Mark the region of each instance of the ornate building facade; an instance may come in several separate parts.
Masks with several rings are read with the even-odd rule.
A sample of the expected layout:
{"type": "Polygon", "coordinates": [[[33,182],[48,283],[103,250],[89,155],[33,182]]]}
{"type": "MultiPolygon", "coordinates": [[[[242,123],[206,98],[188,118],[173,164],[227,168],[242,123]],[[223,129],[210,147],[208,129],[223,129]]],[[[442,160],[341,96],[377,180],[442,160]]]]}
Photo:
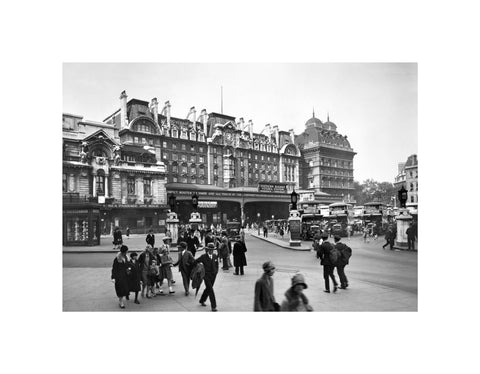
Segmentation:
{"type": "Polygon", "coordinates": [[[165,102],[161,111],[156,97],[149,102],[136,99],[128,99],[125,91],[120,94],[120,108],[100,122],[84,121],[82,117],[63,114],[63,151],[64,235],[64,243],[84,243],[87,236],[92,243],[102,234],[110,234],[113,227],[130,228],[131,232],[144,232],[151,227],[157,232],[164,230],[167,208],[167,193],[175,193],[178,201],[177,210],[181,222],[187,222],[191,211],[191,193],[195,191],[200,194],[202,220],[207,224],[225,223],[232,218],[248,222],[287,217],[292,189],[318,192],[323,203],[338,201],[353,188],[353,152],[347,140],[336,132],[336,126],[328,121],[324,124],[316,119],[307,121],[307,128],[303,134],[295,136],[293,130],[283,131],[276,126],[265,125],[260,133],[253,133],[253,122],[223,114],[202,110],[198,116],[195,107],[191,108],[185,118],[172,117],[170,101],[165,102]]]}
{"type": "Polygon", "coordinates": [[[313,115],[305,124],[305,128],[304,132],[295,137],[295,143],[300,150],[302,155],[301,168],[301,178],[303,188],[313,190],[318,193],[323,192],[335,196],[339,196],[339,200],[351,201],[354,189],[353,184],[353,159],[356,154],[352,148],[346,135],[342,135],[337,132],[337,127],[327,116],[327,121],[323,122],[319,119],[315,117],[315,112],[313,115]]]}

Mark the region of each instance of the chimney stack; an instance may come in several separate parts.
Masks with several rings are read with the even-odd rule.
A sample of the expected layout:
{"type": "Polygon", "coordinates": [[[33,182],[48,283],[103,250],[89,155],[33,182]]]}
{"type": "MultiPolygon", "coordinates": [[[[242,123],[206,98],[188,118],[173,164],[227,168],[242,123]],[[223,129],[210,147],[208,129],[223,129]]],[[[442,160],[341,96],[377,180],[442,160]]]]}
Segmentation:
{"type": "Polygon", "coordinates": [[[208,117],[206,109],[203,109],[201,112],[202,121],[203,125],[203,132],[205,135],[206,137],[207,133],[207,121],[208,117]]]}
{"type": "Polygon", "coordinates": [[[267,137],[270,136],[271,132],[271,129],[270,124],[266,124],[265,126],[265,130],[267,130],[267,137]]]}
{"type": "Polygon", "coordinates": [[[250,139],[253,140],[253,124],[252,120],[249,120],[248,123],[249,131],[250,139]]]}
{"type": "Polygon", "coordinates": [[[168,100],[167,102],[166,100],[165,105],[167,121],[167,127],[170,128],[171,126],[170,118],[171,116],[171,105],[168,100]]]}
{"type": "Polygon", "coordinates": [[[153,119],[156,125],[157,124],[158,126],[158,103],[157,98],[153,98],[151,101],[150,108],[150,110],[153,115],[153,119]]]}
{"type": "Polygon", "coordinates": [[[120,101],[120,129],[126,128],[128,127],[127,108],[127,97],[128,97],[125,90],[121,92],[120,101]]]}
{"type": "Polygon", "coordinates": [[[292,144],[294,144],[294,129],[291,129],[289,130],[292,144]]]}
{"type": "Polygon", "coordinates": [[[277,148],[279,144],[279,130],[278,125],[274,125],[273,128],[273,132],[276,144],[277,148]]]}

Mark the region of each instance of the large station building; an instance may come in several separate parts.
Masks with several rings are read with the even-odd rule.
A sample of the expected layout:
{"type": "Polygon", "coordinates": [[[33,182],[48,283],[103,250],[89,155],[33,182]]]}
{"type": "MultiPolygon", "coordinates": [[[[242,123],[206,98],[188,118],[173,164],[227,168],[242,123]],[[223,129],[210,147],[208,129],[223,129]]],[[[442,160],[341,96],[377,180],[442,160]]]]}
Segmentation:
{"type": "Polygon", "coordinates": [[[334,124],[329,121],[323,123],[315,117],[307,121],[305,130],[300,136],[267,124],[260,133],[253,133],[253,121],[204,110],[198,113],[193,106],[185,119],[171,116],[171,106],[168,101],[160,108],[156,97],[149,102],[136,99],[128,99],[125,91],[120,94],[120,108],[100,122],[84,120],[82,116],[63,113],[63,225],[65,245],[98,245],[100,235],[110,234],[114,226],[129,227],[132,233],[142,233],[151,228],[161,233],[165,228],[168,194],[175,194],[177,202],[176,210],[181,223],[187,223],[192,211],[191,198],[193,191],[199,194],[199,211],[205,224],[223,224],[232,219],[250,223],[273,218],[287,218],[291,192],[294,188],[301,196],[307,196],[322,204],[348,199],[353,188],[353,158],[355,154],[345,136],[338,135],[334,124]]]}

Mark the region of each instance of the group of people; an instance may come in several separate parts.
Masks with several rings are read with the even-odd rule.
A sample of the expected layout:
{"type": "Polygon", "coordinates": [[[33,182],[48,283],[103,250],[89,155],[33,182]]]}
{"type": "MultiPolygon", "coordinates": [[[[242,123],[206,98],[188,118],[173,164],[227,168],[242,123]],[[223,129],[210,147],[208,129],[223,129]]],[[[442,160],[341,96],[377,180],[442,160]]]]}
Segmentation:
{"type": "Polygon", "coordinates": [[[345,267],[348,265],[352,252],[351,248],[341,241],[341,237],[337,235],[334,235],[334,243],[329,242],[329,234],[325,232],[314,238],[313,248],[316,253],[316,257],[320,259],[320,263],[323,268],[323,275],[325,288],[323,292],[330,293],[330,279],[333,283],[333,292],[336,293],[338,288],[343,289],[347,289],[349,285],[348,283],[348,279],[345,273],[345,267]],[[336,268],[340,282],[340,286],[337,281],[334,272],[336,268]]]}
{"type": "Polygon", "coordinates": [[[202,243],[195,234],[195,230],[191,229],[179,239],[178,250],[178,258],[175,263],[170,254],[170,245],[171,239],[168,235],[163,238],[163,244],[159,247],[155,247],[155,235],[151,229],[146,238],[146,248],[139,256],[135,251],[128,255],[128,247],[118,242],[118,239],[114,237],[114,244],[119,246],[119,252],[113,261],[111,278],[115,285],[115,289],[119,302],[119,307],[125,309],[125,300],[129,300],[130,292],[135,294],[134,303],[140,304],[138,297],[140,292],[142,297],[152,298],[164,294],[163,284],[167,285],[169,294],[175,293],[172,286],[175,282],[172,272],[172,268],[178,266],[186,296],[190,295],[190,282],[197,265],[202,264],[202,280],[205,285],[205,289],[200,298],[200,303],[203,307],[208,297],[213,311],[217,311],[213,287],[219,267],[219,259],[223,262],[222,269],[227,272],[231,266],[235,268],[234,275],[244,275],[244,268],[247,264],[245,255],[247,251],[243,229],[239,240],[232,244],[225,231],[218,236],[208,228],[205,233],[205,253],[195,260],[195,256],[202,243]],[[229,259],[233,254],[233,265],[229,259]]]}

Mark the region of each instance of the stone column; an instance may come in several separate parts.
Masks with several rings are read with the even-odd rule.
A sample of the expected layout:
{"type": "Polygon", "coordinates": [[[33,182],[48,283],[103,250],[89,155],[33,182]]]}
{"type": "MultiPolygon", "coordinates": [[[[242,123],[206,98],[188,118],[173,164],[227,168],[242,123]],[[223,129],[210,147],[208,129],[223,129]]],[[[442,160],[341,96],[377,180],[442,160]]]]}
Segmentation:
{"type": "Polygon", "coordinates": [[[93,197],[96,197],[96,175],[93,175],[93,197]]]}
{"type": "Polygon", "coordinates": [[[300,213],[296,210],[291,210],[289,214],[289,218],[288,220],[289,224],[290,240],[289,242],[290,246],[301,246],[301,241],[300,237],[301,233],[301,220],[300,213]]]}
{"type": "Polygon", "coordinates": [[[175,212],[169,212],[168,214],[167,212],[166,226],[166,230],[170,233],[171,239],[171,244],[177,244],[178,242],[178,225],[179,221],[175,212]]]}
{"type": "Polygon", "coordinates": [[[403,250],[408,249],[408,241],[406,231],[413,219],[413,217],[409,214],[407,209],[403,208],[399,210],[399,214],[396,218],[397,226],[397,234],[394,248],[403,250]]]}

